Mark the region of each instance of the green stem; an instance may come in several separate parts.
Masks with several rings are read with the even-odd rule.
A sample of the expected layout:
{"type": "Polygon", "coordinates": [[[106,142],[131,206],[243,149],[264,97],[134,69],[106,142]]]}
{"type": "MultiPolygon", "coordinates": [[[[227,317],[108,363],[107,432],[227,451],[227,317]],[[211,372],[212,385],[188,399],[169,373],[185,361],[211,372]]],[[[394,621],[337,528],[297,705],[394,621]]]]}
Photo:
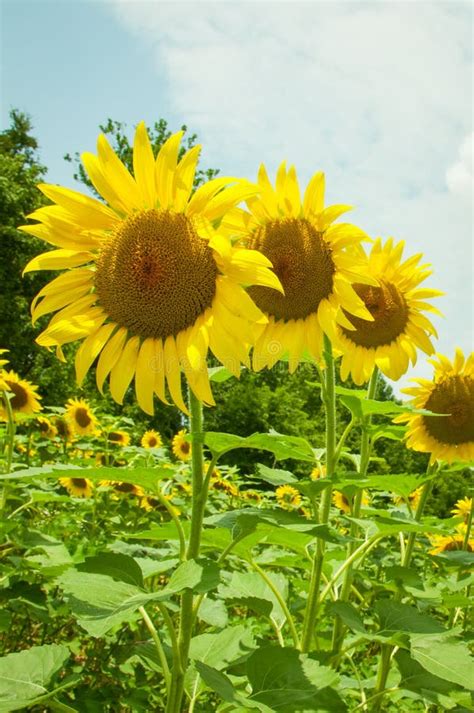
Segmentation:
{"type": "MultiPolygon", "coordinates": [[[[185,556],[186,560],[195,559],[199,556],[203,519],[207,496],[207,487],[203,480],[203,448],[202,435],[203,427],[202,404],[189,388],[190,433],[192,437],[192,508],[190,532],[185,556]]],[[[194,598],[192,589],[186,588],[181,595],[180,620],[177,640],[178,654],[173,656],[173,665],[169,696],[166,708],[166,713],[180,713],[184,692],[184,679],[188,663],[190,641],[191,641],[194,618],[193,608],[194,598]]]]}
{"type": "Polygon", "coordinates": [[[144,607],[139,607],[139,611],[143,619],[145,624],[149,631],[156,648],[161,665],[168,695],[170,691],[170,673],[165,653],[159,637],[155,627],[144,607]]]}
{"type": "MultiPolygon", "coordinates": [[[[324,340],[324,355],[326,366],[323,383],[324,404],[326,415],[326,477],[333,481],[335,474],[336,428],[335,385],[335,372],[331,341],[325,335],[324,340]]],[[[317,618],[319,593],[325,550],[325,542],[322,538],[318,538],[314,555],[307,602],[303,625],[301,650],[306,653],[310,650],[317,618]]],[[[332,484],[322,492],[319,514],[319,524],[328,524],[332,495],[332,484]]]]}
{"type": "MultiPolygon", "coordinates": [[[[0,399],[2,399],[5,405],[7,415],[6,446],[7,455],[4,470],[5,474],[10,473],[12,469],[13,456],[15,432],[16,429],[14,417],[10,399],[5,391],[1,391],[0,394],[0,399]]],[[[6,505],[9,485],[6,481],[2,488],[0,499],[0,512],[3,513],[6,505]]]]}
{"type": "MultiPolygon", "coordinates": [[[[355,561],[360,557],[362,562],[365,557],[378,543],[382,536],[378,535],[373,537],[365,542],[352,552],[350,556],[344,562],[334,575],[328,582],[326,586],[321,593],[319,601],[320,603],[323,601],[339,578],[343,572],[347,574],[347,570],[352,570],[355,561]]],[[[339,599],[340,601],[342,598],[342,594],[339,599]]]]}
{"type": "MultiPolygon", "coordinates": [[[[387,644],[382,645],[381,654],[377,676],[377,680],[373,698],[375,701],[373,708],[374,713],[380,710],[390,669],[393,650],[394,646],[387,644]]],[[[415,522],[421,521],[426,502],[431,492],[432,486],[432,478],[424,483],[422,491],[415,515],[415,522]]],[[[417,532],[410,532],[408,538],[404,555],[401,564],[404,568],[410,566],[412,556],[416,540],[417,532]]],[[[430,475],[437,470],[437,465],[428,465],[427,474],[430,475]]],[[[395,597],[395,601],[400,601],[402,595],[400,591],[395,597]]]]}
{"type": "Polygon", "coordinates": [[[155,494],[161,505],[166,509],[177,529],[180,546],[180,550],[179,557],[182,562],[186,559],[186,541],[184,531],[175,509],[172,505],[162,493],[158,486],[155,494]]]}
{"type": "Polygon", "coordinates": [[[300,644],[298,635],[293,618],[278,588],[267,575],[263,569],[251,559],[248,560],[250,564],[261,577],[274,594],[285,616],[287,622],[289,626],[295,648],[299,648],[300,644]]]}
{"type": "MultiPolygon", "coordinates": [[[[371,421],[370,416],[366,416],[362,421],[361,425],[362,429],[359,474],[361,478],[365,478],[370,460],[371,446],[369,429],[371,421]]],[[[343,645],[345,628],[341,619],[337,616],[334,622],[332,641],[332,647],[333,653],[336,657],[343,645]]],[[[340,601],[346,601],[349,599],[353,577],[352,565],[346,568],[340,595],[340,601]]],[[[376,395],[377,385],[379,374],[378,367],[375,367],[370,378],[367,394],[367,399],[374,399],[376,395]]],[[[350,559],[357,547],[355,539],[357,535],[358,525],[352,521],[349,534],[352,539],[347,548],[347,557],[350,559]]],[[[352,513],[353,518],[359,518],[363,495],[363,491],[361,488],[355,496],[352,507],[352,513]]],[[[336,665],[340,659],[336,658],[336,665]]]]}

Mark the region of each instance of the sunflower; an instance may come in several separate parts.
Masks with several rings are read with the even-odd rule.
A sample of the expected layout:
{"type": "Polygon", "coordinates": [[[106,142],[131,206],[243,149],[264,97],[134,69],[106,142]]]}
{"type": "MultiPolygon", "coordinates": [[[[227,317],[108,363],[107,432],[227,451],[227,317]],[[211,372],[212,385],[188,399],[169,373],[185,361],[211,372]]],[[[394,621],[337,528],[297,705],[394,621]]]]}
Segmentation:
{"type": "MultiPolygon", "coordinates": [[[[334,491],[332,498],[334,506],[345,513],[350,515],[352,508],[352,498],[348,498],[346,495],[339,491],[334,491]]],[[[361,504],[365,506],[369,504],[369,502],[367,495],[363,494],[361,504]]]]}
{"type": "Polygon", "coordinates": [[[418,385],[401,390],[405,393],[414,397],[413,404],[417,409],[425,409],[445,416],[431,416],[414,413],[401,414],[393,420],[397,423],[408,423],[408,430],[406,436],[408,447],[418,451],[431,453],[430,463],[439,459],[449,463],[456,460],[463,461],[470,461],[474,459],[474,352],[465,360],[463,352],[457,349],[452,363],[446,356],[439,354],[429,362],[434,366],[433,381],[419,378],[412,380],[418,385]]]}
{"type": "Polygon", "coordinates": [[[96,433],[97,429],[97,421],[88,403],[82,399],[69,399],[66,405],[66,412],[65,416],[75,433],[79,435],[91,435],[96,433]]]}
{"type": "Polygon", "coordinates": [[[65,418],[59,416],[54,419],[54,426],[56,429],[58,437],[62,440],[66,442],[70,442],[74,440],[74,433],[70,424],[65,418]]]}
{"type": "Polygon", "coordinates": [[[182,461],[186,461],[190,460],[192,451],[192,447],[191,443],[184,439],[187,433],[186,429],[182,429],[173,437],[172,444],[172,451],[176,458],[182,461]]]}
{"type": "Polygon", "coordinates": [[[292,510],[298,508],[301,504],[301,496],[298,490],[289,485],[281,485],[276,489],[275,494],[279,506],[286,510],[292,510]]]}
{"type": "Polygon", "coordinates": [[[372,319],[362,300],[352,288],[351,283],[367,280],[368,284],[376,284],[372,277],[364,278],[366,259],[363,254],[349,255],[345,250],[369,239],[361,229],[347,223],[331,224],[351,206],[336,205],[324,208],[324,173],[317,172],[309,182],[302,201],[294,166],[287,170],[284,161],[278,169],[275,189],[271,184],[264,166],[260,167],[258,178],[260,194],[246,199],[249,212],[234,208],[222,221],[222,229],[249,248],[263,253],[271,262],[284,290],[284,295],[268,286],[252,286],[248,293],[269,320],[259,331],[253,353],[253,366],[255,370],[273,366],[283,355],[288,354],[290,372],[294,371],[304,351],[318,360],[322,352],[323,331],[330,337],[334,334],[335,319],[343,326],[350,326],[345,313],[368,319],[372,319]],[[340,305],[347,311],[341,312],[340,305]]]}
{"type": "Polygon", "coordinates": [[[37,421],[38,427],[40,434],[43,438],[48,438],[53,439],[57,434],[57,428],[53,424],[49,418],[45,417],[38,417],[37,421]]]}
{"type": "Polygon", "coordinates": [[[210,483],[210,487],[215,490],[223,492],[233,497],[237,497],[239,494],[239,490],[237,486],[233,483],[218,475],[216,477],[215,475],[211,477],[210,483]]]}
{"type": "Polygon", "coordinates": [[[162,440],[160,434],[154,430],[149,430],[144,433],[141,439],[141,444],[143,448],[151,449],[158,448],[162,447],[162,440]]]}
{"type": "Polygon", "coordinates": [[[313,468],[310,474],[310,479],[313,480],[317,480],[326,476],[326,466],[318,466],[314,468],[313,468]]]}
{"type": "Polygon", "coordinates": [[[122,430],[117,430],[113,431],[109,431],[107,434],[107,440],[110,444],[119,446],[124,447],[129,445],[130,441],[130,435],[126,432],[122,430]]]}
{"type": "MultiPolygon", "coordinates": [[[[429,552],[429,553],[434,555],[452,551],[463,550],[464,546],[465,533],[463,532],[462,528],[457,528],[455,533],[447,536],[441,535],[434,535],[429,538],[433,547],[429,552]]],[[[467,545],[467,552],[474,552],[474,538],[469,538],[467,545]]]]}
{"type": "Polygon", "coordinates": [[[72,496],[87,498],[92,497],[93,487],[93,483],[89,479],[81,478],[60,478],[59,482],[68,492],[72,496]]]}
{"type": "Polygon", "coordinates": [[[114,494],[121,496],[132,496],[136,497],[141,498],[145,497],[145,492],[142,487],[134,484],[120,481],[107,480],[100,481],[100,485],[110,487],[113,489],[114,494]]]}
{"type": "MultiPolygon", "coordinates": [[[[408,502],[411,509],[416,510],[418,506],[421,496],[422,490],[423,492],[423,487],[419,487],[410,493],[408,497],[408,502]]],[[[407,499],[403,497],[399,496],[394,498],[395,504],[400,505],[406,503],[407,499]]]]}
{"type": "Polygon", "coordinates": [[[228,210],[257,191],[257,187],[234,178],[216,178],[191,193],[200,147],[191,148],[178,163],[182,131],[175,133],[163,145],[155,159],[144,122],[136,128],[133,152],[134,178],[112,149],[104,134],[98,137],[98,156],[88,153],[82,155],[83,164],[97,192],[104,198],[105,203],[63,187],[40,184],[39,189],[54,202],[28,216],[40,222],[20,228],[59,248],[36,257],[25,267],[25,272],[41,269],[69,269],[42,289],[31,305],[33,322],[46,313],[57,312],[36,341],[44,347],[55,347],[61,359],[63,344],[85,338],[76,355],[76,373],[79,384],[98,356],[96,375],[100,392],[109,373],[111,396],[120,404],[134,376],[137,401],[145,413],[154,414],[154,393],[167,404],[166,382],[171,400],[185,412],[180,376],[183,371],[195,395],[205,404],[214,404],[206,366],[208,349],[237,376],[242,363],[247,363],[248,348],[253,338],[253,324],[265,319],[241,286],[252,284],[282,289],[268,259],[259,253],[235,247],[215,227],[228,210]]]}
{"type": "Polygon", "coordinates": [[[455,515],[463,518],[466,523],[471,513],[472,507],[472,498],[467,497],[457,500],[454,507],[450,512],[455,515]]]}
{"type": "Polygon", "coordinates": [[[0,391],[9,391],[9,387],[4,378],[5,375],[4,370],[4,365],[8,364],[8,360],[2,358],[2,355],[10,350],[4,349],[0,349],[0,391]]]}
{"type": "Polygon", "coordinates": [[[410,361],[415,365],[417,358],[417,348],[430,355],[435,352],[429,337],[437,335],[435,328],[422,312],[427,311],[440,314],[438,310],[423,300],[444,294],[437,290],[417,286],[431,274],[428,264],[419,265],[422,254],[417,254],[401,262],[404,246],[403,240],[395,245],[392,237],[383,244],[379,237],[375,242],[368,258],[368,268],[371,276],[377,279],[378,285],[369,285],[357,282],[352,286],[372,315],[372,322],[343,310],[345,315],[351,324],[344,326],[336,325],[335,345],[342,354],[341,367],[341,379],[346,380],[350,374],[358,386],[369,380],[375,365],[390,379],[397,380],[406,372],[410,361]]]}
{"type": "Polygon", "coordinates": [[[258,491],[250,489],[240,491],[241,498],[257,505],[261,503],[262,499],[262,495],[258,491]]]}
{"type": "MultiPolygon", "coordinates": [[[[162,504],[159,499],[152,496],[145,496],[140,499],[140,507],[149,512],[153,510],[167,510],[162,504]]],[[[162,495],[168,502],[172,509],[174,515],[177,517],[181,514],[181,511],[175,506],[171,502],[176,493],[172,493],[162,495]]]]}
{"type": "MultiPolygon", "coordinates": [[[[21,378],[15,371],[11,370],[8,372],[2,372],[2,378],[5,382],[9,395],[10,404],[14,415],[19,413],[30,416],[42,410],[40,402],[41,396],[36,393],[38,388],[37,386],[26,380],[21,378]]],[[[7,421],[7,415],[6,408],[0,404],[0,420],[7,421]]]]}

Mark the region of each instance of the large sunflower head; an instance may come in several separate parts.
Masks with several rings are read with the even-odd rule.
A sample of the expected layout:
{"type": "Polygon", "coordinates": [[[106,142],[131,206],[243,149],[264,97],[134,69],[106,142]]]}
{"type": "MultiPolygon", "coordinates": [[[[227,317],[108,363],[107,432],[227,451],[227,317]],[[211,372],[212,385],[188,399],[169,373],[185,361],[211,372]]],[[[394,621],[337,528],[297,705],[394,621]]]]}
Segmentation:
{"type": "Polygon", "coordinates": [[[268,286],[257,285],[250,288],[249,293],[257,305],[266,315],[268,322],[260,332],[253,351],[253,366],[256,370],[273,366],[283,355],[288,354],[290,372],[295,369],[303,351],[317,359],[321,356],[323,332],[332,337],[334,331],[334,319],[347,326],[346,314],[337,308],[341,305],[349,314],[366,319],[372,319],[362,300],[351,286],[353,282],[366,279],[371,284],[375,282],[371,277],[364,278],[364,257],[360,255],[353,256],[346,253],[347,247],[356,246],[367,237],[363,231],[348,223],[332,224],[340,215],[351,208],[337,204],[324,209],[324,173],[318,172],[311,178],[302,200],[294,167],[288,169],[283,162],[277,172],[275,188],[270,182],[264,166],[260,167],[258,179],[260,194],[246,199],[250,213],[235,208],[223,221],[223,228],[252,250],[261,252],[270,260],[284,290],[284,295],[268,286]]]}
{"type": "Polygon", "coordinates": [[[88,403],[82,399],[69,399],[66,405],[66,417],[75,433],[79,435],[91,435],[97,433],[97,420],[92,411],[88,403]]]}
{"type": "Polygon", "coordinates": [[[439,354],[429,362],[434,366],[433,381],[419,378],[413,380],[417,386],[407,388],[402,391],[414,397],[413,404],[416,408],[425,409],[441,416],[431,416],[408,412],[395,418],[395,422],[409,424],[406,436],[408,447],[418,451],[431,453],[431,461],[442,460],[448,463],[455,461],[470,461],[474,459],[474,352],[465,360],[463,352],[457,349],[452,363],[446,356],[439,354]]]}
{"type": "Polygon", "coordinates": [[[301,496],[298,490],[293,487],[289,485],[281,485],[275,490],[275,495],[278,505],[282,508],[286,510],[293,510],[297,508],[301,505],[301,496]]]}
{"type": "Polygon", "coordinates": [[[410,361],[415,364],[417,357],[417,349],[421,349],[429,355],[435,353],[430,337],[437,336],[435,328],[422,312],[427,311],[440,314],[438,310],[424,300],[443,294],[439,290],[419,288],[419,284],[432,273],[427,264],[420,265],[421,254],[414,255],[402,262],[403,240],[396,244],[391,237],[384,245],[379,237],[375,242],[368,258],[369,274],[377,280],[377,286],[356,282],[353,287],[372,316],[371,322],[342,310],[350,323],[345,326],[337,324],[335,343],[342,355],[341,366],[341,378],[345,381],[350,373],[355,384],[361,385],[370,378],[375,365],[389,378],[397,380],[406,372],[410,361]]]}
{"type": "Polygon", "coordinates": [[[206,404],[213,404],[206,364],[208,349],[235,374],[239,375],[241,363],[246,363],[255,323],[266,319],[243,289],[243,285],[265,285],[276,290],[282,289],[268,259],[258,252],[237,248],[214,228],[230,208],[256,192],[256,186],[231,178],[216,178],[191,193],[200,147],[193,147],[178,160],[182,131],[167,139],[155,159],[144,122],[137,126],[133,151],[133,177],[117,156],[103,134],[98,138],[98,155],[83,153],[83,163],[92,183],[105,202],[62,187],[42,184],[39,189],[54,202],[28,216],[40,222],[20,228],[59,248],[34,258],[24,270],[68,269],[39,292],[32,305],[33,321],[50,312],[57,312],[37,340],[41,346],[56,347],[60,358],[62,345],[84,338],[76,356],[76,372],[79,383],[97,358],[97,387],[102,391],[104,382],[110,374],[110,392],[120,404],[134,377],[137,400],[143,411],[153,415],[154,394],[166,403],[168,396],[185,412],[180,376],[183,371],[195,395],[206,404]]]}
{"type": "Polygon", "coordinates": [[[456,528],[456,531],[450,535],[433,535],[429,538],[433,546],[429,553],[434,555],[438,554],[442,554],[447,552],[463,550],[465,548],[469,552],[474,552],[474,538],[469,538],[466,547],[464,546],[465,537],[465,531],[461,528],[456,528]]]}
{"type": "MultiPolygon", "coordinates": [[[[38,387],[27,380],[23,379],[14,371],[2,372],[2,378],[7,386],[8,396],[3,397],[10,399],[10,405],[14,415],[21,414],[27,416],[31,416],[43,409],[40,403],[41,396],[37,394],[38,387]]],[[[0,420],[7,420],[7,415],[6,408],[0,402],[0,420]]]]}
{"type": "Polygon", "coordinates": [[[158,448],[162,447],[162,442],[161,435],[157,432],[152,429],[145,432],[141,439],[141,444],[143,448],[151,449],[158,448]]]}

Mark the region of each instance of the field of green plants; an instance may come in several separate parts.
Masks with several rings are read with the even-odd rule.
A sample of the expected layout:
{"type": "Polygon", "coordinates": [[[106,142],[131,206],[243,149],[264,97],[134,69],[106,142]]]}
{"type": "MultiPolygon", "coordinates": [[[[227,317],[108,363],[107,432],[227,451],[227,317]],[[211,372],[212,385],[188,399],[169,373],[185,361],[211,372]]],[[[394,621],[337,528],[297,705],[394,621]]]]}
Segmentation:
{"type": "Polygon", "coordinates": [[[12,125],[0,139],[3,281],[0,369],[1,503],[0,576],[0,711],[100,713],[391,712],[474,711],[473,562],[474,354],[436,354],[436,331],[425,313],[435,313],[429,266],[397,240],[372,240],[354,225],[338,220],[348,206],[324,206],[324,175],[318,171],[301,194],[293,167],[280,166],[275,181],[261,167],[256,184],[196,169],[199,150],[193,135],[181,149],[182,131],[172,135],[163,120],[150,129],[139,123],[132,146],[121,124],[109,120],[98,143],[98,155],[84,154],[77,170],[80,192],[44,184],[28,119],[13,111],[12,125]],[[396,400],[386,378],[400,380],[416,359],[430,359],[431,378],[405,384],[407,401],[396,400]]]}

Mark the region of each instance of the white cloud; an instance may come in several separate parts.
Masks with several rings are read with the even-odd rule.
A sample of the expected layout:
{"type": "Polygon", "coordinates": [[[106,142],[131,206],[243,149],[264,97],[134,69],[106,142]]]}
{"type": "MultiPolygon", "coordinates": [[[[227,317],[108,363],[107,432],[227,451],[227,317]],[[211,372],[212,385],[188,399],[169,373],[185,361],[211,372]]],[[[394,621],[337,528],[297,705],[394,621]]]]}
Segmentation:
{"type": "Polygon", "coordinates": [[[474,194],[474,179],[473,172],[474,150],[474,132],[473,132],[465,138],[459,149],[458,158],[448,169],[446,173],[446,183],[451,193],[465,197],[472,201],[474,194]]]}
{"type": "MultiPolygon", "coordinates": [[[[206,165],[218,166],[224,174],[254,176],[261,160],[273,171],[283,158],[295,164],[303,186],[314,170],[326,170],[329,202],[348,202],[359,206],[352,219],[374,235],[393,235],[407,240],[407,255],[421,250],[436,269],[431,284],[448,292],[439,302],[447,318],[440,326],[439,349],[452,353],[455,343],[472,350],[472,215],[469,203],[458,198],[472,179],[472,144],[464,145],[457,162],[451,166],[462,138],[472,129],[472,8],[464,2],[218,2],[143,2],[139,0],[114,0],[112,6],[121,23],[148,47],[158,75],[166,83],[166,94],[156,101],[160,115],[172,114],[196,131],[204,144],[206,165]]],[[[428,373],[424,365],[416,373],[428,373]]]]}

